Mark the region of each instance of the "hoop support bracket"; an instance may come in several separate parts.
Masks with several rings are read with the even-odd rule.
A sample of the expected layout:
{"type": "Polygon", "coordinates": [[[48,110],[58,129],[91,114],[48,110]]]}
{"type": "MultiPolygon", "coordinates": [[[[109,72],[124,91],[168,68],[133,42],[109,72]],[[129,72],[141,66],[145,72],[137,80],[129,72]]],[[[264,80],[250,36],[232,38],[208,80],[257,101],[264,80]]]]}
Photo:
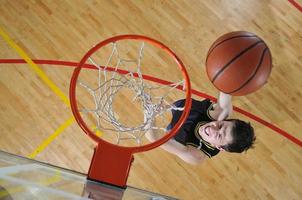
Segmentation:
{"type": "Polygon", "coordinates": [[[96,181],[101,181],[112,185],[121,187],[125,189],[130,168],[132,163],[134,159],[132,151],[126,149],[122,151],[110,144],[106,143],[101,143],[103,144],[98,144],[95,148],[92,160],[90,166],[88,174],[88,179],[96,181]]]}

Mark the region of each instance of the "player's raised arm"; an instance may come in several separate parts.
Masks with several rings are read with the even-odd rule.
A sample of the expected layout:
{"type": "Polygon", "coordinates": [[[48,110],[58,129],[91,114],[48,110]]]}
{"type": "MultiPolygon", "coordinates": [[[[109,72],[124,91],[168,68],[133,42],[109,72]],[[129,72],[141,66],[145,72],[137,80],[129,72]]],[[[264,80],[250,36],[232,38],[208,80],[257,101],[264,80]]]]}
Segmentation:
{"type": "Polygon", "coordinates": [[[228,94],[226,94],[222,92],[220,92],[218,98],[217,104],[214,105],[214,111],[213,109],[210,113],[211,117],[219,121],[223,120],[227,118],[231,115],[233,108],[231,100],[232,100],[232,96],[228,94]]]}

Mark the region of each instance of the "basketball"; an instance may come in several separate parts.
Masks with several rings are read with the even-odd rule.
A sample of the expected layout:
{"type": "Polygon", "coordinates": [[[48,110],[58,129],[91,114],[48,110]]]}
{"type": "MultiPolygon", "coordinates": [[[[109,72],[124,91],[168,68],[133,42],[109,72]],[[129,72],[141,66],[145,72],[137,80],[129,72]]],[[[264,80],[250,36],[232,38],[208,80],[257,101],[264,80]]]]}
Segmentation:
{"type": "Polygon", "coordinates": [[[266,83],[271,72],[272,64],[272,59],[270,51],[268,47],[262,39],[256,35],[252,33],[244,31],[237,31],[225,34],[218,38],[211,46],[207,54],[206,63],[206,71],[209,78],[212,83],[219,91],[235,96],[241,96],[249,94],[256,91],[266,83]]]}

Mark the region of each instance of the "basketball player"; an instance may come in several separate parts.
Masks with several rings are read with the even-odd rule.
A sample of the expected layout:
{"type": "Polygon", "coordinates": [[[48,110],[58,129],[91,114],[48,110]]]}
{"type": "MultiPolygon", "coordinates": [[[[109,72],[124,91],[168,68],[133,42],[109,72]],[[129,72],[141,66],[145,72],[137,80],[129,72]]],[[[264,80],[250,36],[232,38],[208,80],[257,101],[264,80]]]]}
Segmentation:
{"type": "MultiPolygon", "coordinates": [[[[225,119],[230,115],[232,111],[231,96],[220,92],[217,104],[215,104],[208,99],[201,101],[199,101],[192,99],[192,106],[188,117],[180,129],[174,137],[160,147],[167,151],[178,156],[183,160],[191,164],[199,164],[207,158],[210,158],[216,155],[221,151],[224,151],[240,153],[245,151],[252,147],[255,140],[253,127],[249,123],[236,119],[225,119]]],[[[168,127],[169,130],[176,124],[182,113],[182,111],[172,110],[172,120],[168,127]]],[[[158,137],[155,131],[150,130],[146,133],[146,137],[152,142],[158,139],[158,137]]],[[[183,107],[185,102],[182,99],[173,103],[177,107],[183,107]]]]}

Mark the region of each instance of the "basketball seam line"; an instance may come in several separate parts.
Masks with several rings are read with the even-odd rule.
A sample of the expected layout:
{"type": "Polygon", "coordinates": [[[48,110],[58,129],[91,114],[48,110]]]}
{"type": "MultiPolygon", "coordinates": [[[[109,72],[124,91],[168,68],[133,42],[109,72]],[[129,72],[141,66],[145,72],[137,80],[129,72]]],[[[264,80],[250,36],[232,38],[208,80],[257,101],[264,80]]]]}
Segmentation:
{"type": "Polygon", "coordinates": [[[257,66],[255,71],[249,79],[238,88],[230,92],[227,92],[227,94],[230,94],[238,91],[248,84],[250,81],[251,80],[252,80],[257,73],[259,69],[263,62],[264,56],[266,52],[268,49],[269,48],[265,48],[262,53],[260,61],[257,66]]]}
{"type": "Polygon", "coordinates": [[[213,84],[215,81],[226,68],[234,61],[242,55],[254,47],[260,43],[264,43],[263,42],[261,39],[260,41],[258,41],[255,43],[251,45],[247,48],[242,51],[237,55],[233,58],[224,66],[223,67],[220,71],[219,70],[211,81],[213,84]]]}
{"type": "Polygon", "coordinates": [[[235,38],[248,37],[258,37],[256,35],[252,35],[248,36],[244,35],[240,35],[238,36],[234,36],[230,38],[228,38],[222,41],[217,44],[209,51],[207,56],[206,61],[207,62],[209,56],[216,47],[223,43],[227,41],[235,38]]]}

